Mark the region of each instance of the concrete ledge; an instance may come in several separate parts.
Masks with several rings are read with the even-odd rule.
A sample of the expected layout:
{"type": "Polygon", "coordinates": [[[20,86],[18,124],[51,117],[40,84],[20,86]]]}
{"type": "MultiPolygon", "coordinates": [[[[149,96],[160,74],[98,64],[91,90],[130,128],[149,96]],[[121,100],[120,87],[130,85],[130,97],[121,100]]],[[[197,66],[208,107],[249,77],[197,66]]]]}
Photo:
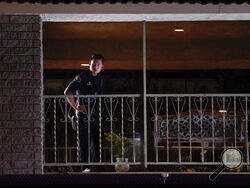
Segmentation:
{"type": "Polygon", "coordinates": [[[41,18],[43,22],[138,22],[147,21],[151,22],[164,21],[219,21],[228,20],[226,21],[233,20],[250,20],[250,14],[248,13],[223,13],[195,14],[191,13],[193,14],[41,14],[41,18]]]}
{"type": "Polygon", "coordinates": [[[93,172],[91,173],[85,173],[57,174],[35,175],[6,175],[0,176],[0,187],[5,186],[20,186],[27,185],[38,186],[72,185],[99,184],[148,184],[171,185],[211,185],[234,186],[246,186],[250,184],[250,173],[224,173],[220,174],[214,182],[210,181],[208,177],[211,173],[177,173],[155,172],[130,172],[126,173],[106,172],[93,172]]]}

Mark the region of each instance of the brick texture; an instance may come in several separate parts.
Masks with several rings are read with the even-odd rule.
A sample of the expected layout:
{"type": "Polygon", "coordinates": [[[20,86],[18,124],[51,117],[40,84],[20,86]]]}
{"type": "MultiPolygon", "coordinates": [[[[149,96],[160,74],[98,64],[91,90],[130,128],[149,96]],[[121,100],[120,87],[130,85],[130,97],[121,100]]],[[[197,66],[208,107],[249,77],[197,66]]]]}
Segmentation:
{"type": "Polygon", "coordinates": [[[40,17],[36,16],[10,16],[10,22],[13,23],[39,23],[40,21],[40,17]]]}
{"type": "Polygon", "coordinates": [[[3,23],[8,23],[10,19],[10,16],[6,15],[1,15],[3,16],[0,15],[1,16],[0,23],[0,24],[3,23]]]}
{"type": "Polygon", "coordinates": [[[42,77],[41,64],[41,20],[40,16],[32,15],[0,15],[0,160],[0,175],[11,174],[42,174],[42,155],[41,151],[42,146],[41,119],[41,100],[42,90],[41,81],[42,77]]]}
{"type": "MultiPolygon", "coordinates": [[[[7,39],[23,39],[21,40],[26,39],[38,39],[40,38],[40,34],[37,32],[12,32],[9,36],[8,34],[8,38],[4,37],[7,39]]],[[[34,41],[33,42],[34,44],[34,41]]]]}
{"type": "MultiPolygon", "coordinates": [[[[8,64],[0,64],[0,70],[3,71],[27,71],[25,72],[29,71],[33,72],[34,71],[40,71],[41,67],[41,65],[39,64],[26,63],[22,63],[22,62],[23,61],[19,60],[19,62],[8,64]]],[[[22,57],[20,57],[21,60],[22,57]]]]}

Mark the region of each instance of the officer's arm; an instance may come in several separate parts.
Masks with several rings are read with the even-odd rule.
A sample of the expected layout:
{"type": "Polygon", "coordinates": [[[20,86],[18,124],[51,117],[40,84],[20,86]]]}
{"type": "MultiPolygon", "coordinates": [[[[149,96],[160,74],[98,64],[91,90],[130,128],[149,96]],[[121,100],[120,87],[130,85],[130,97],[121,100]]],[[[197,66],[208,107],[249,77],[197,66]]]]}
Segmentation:
{"type": "Polygon", "coordinates": [[[76,110],[78,110],[77,105],[75,101],[74,97],[67,97],[67,95],[73,95],[75,94],[71,91],[70,91],[68,87],[67,87],[64,92],[64,96],[65,95],[68,102],[71,106],[73,108],[76,110]]]}
{"type": "Polygon", "coordinates": [[[83,105],[77,105],[75,101],[74,97],[67,97],[67,95],[73,95],[73,92],[69,90],[69,88],[67,87],[64,92],[64,93],[66,96],[67,101],[68,101],[71,106],[71,107],[80,112],[84,114],[86,114],[87,110],[87,108],[83,105]]]}

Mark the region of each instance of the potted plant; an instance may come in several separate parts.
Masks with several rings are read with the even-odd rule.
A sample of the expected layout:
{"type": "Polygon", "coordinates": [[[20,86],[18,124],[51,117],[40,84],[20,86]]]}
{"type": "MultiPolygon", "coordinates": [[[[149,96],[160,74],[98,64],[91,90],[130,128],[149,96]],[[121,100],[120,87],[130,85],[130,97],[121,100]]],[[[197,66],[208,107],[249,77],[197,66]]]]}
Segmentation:
{"type": "MultiPolygon", "coordinates": [[[[117,133],[112,132],[111,134],[109,133],[106,134],[106,136],[105,138],[110,144],[112,139],[112,145],[115,159],[116,158],[116,163],[121,163],[123,162],[128,163],[128,155],[132,148],[132,141],[125,137],[124,136],[122,140],[122,136],[115,134],[117,133]]],[[[122,172],[126,172],[129,171],[129,164],[116,164],[115,167],[116,171],[122,172]]]]}

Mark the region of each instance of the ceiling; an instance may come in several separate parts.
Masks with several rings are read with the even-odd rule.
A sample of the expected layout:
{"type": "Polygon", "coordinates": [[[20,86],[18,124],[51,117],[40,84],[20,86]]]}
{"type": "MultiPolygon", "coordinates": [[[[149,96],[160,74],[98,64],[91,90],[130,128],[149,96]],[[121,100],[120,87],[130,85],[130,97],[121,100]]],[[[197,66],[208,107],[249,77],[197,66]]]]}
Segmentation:
{"type": "MultiPolygon", "coordinates": [[[[245,37],[246,35],[250,36],[250,21],[194,21],[192,22],[188,21],[183,22],[147,22],[147,37],[152,39],[179,38],[187,37],[192,38],[199,38],[210,37],[214,38],[229,37],[245,37]],[[182,33],[174,32],[174,28],[182,28],[186,31],[182,33]]],[[[127,39],[135,39],[142,38],[142,23],[136,22],[129,22],[131,23],[123,22],[122,23],[116,22],[108,22],[110,23],[102,22],[96,23],[92,22],[84,23],[72,22],[56,23],[50,22],[52,23],[45,23],[43,27],[43,34],[45,39],[60,39],[64,38],[73,39],[96,39],[94,38],[102,39],[111,38],[118,39],[122,38],[127,39]]]]}
{"type": "MultiPolygon", "coordinates": [[[[185,22],[147,22],[147,65],[148,69],[167,70],[212,69],[250,69],[250,21],[197,21],[189,22],[185,22]],[[184,32],[174,32],[178,28],[184,29],[184,32]]],[[[80,64],[89,62],[89,56],[93,53],[102,53],[106,59],[105,64],[105,69],[131,69],[135,70],[142,69],[143,50],[142,45],[142,23],[138,22],[124,22],[120,23],[104,22],[90,23],[64,22],[62,23],[44,23],[43,28],[43,41],[44,69],[82,69],[80,64]]]]}

